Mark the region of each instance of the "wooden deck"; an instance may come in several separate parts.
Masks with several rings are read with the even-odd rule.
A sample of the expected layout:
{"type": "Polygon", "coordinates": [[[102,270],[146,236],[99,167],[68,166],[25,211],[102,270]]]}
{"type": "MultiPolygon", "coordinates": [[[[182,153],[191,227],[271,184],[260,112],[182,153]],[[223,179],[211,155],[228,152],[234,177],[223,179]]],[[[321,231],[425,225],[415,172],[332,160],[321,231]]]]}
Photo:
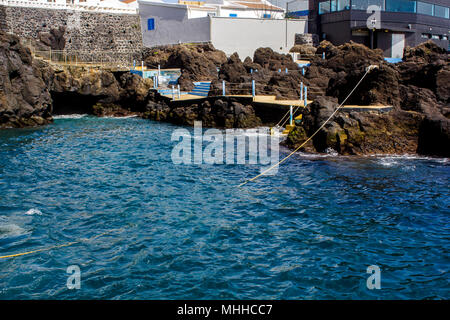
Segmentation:
{"type": "MultiPolygon", "coordinates": [[[[304,106],[304,101],[296,100],[277,100],[276,97],[271,95],[269,96],[256,95],[258,96],[253,97],[253,102],[256,103],[267,104],[287,106],[304,106]]],[[[186,101],[203,100],[209,97],[207,97],[189,94],[181,94],[179,98],[176,93],[173,101],[186,101]]],[[[252,95],[227,95],[224,97],[228,98],[232,97],[239,98],[252,98],[252,95]]],[[[163,94],[162,96],[172,99],[172,94],[163,94]]],[[[312,102],[312,99],[307,101],[308,104],[312,102]]]]}
{"type": "Polygon", "coordinates": [[[394,107],[390,105],[344,105],[342,108],[343,111],[377,111],[384,112],[389,111],[394,107]]]}

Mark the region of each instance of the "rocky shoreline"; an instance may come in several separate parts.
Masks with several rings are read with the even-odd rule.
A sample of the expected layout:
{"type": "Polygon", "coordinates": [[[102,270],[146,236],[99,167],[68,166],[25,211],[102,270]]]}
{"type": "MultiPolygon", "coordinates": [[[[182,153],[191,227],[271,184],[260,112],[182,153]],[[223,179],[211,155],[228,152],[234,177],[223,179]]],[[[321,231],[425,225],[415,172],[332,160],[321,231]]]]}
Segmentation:
{"type": "MultiPolygon", "coordinates": [[[[145,55],[145,64],[150,67],[160,64],[162,68],[181,68],[182,72],[179,82],[183,91],[192,89],[193,81],[212,80],[212,89],[209,97],[195,103],[185,103],[162,96],[153,89],[152,81],[127,72],[114,72],[96,69],[70,68],[61,68],[33,58],[29,49],[23,46],[16,36],[0,33],[0,128],[17,128],[50,124],[53,115],[76,113],[85,113],[101,116],[119,116],[136,115],[144,118],[184,125],[192,125],[195,120],[201,120],[205,127],[233,128],[247,128],[271,124],[260,117],[251,100],[220,97],[222,80],[233,83],[237,89],[248,90],[248,83],[254,80],[258,83],[256,94],[272,94],[281,99],[299,99],[299,82],[316,89],[310,95],[315,101],[302,111],[303,123],[290,133],[285,143],[290,148],[295,148],[305,141],[324,121],[351,90],[370,64],[377,64],[379,68],[370,73],[346,104],[365,105],[392,105],[392,110],[384,113],[373,111],[368,112],[352,111],[339,112],[303,150],[310,152],[324,152],[331,148],[344,155],[377,154],[381,153],[394,154],[414,153],[446,157],[450,157],[450,66],[447,53],[429,41],[415,48],[406,48],[404,62],[395,65],[385,62],[381,51],[369,49],[362,45],[351,43],[337,47],[324,41],[316,48],[306,48],[325,55],[326,60],[318,56],[312,60],[304,75],[289,55],[281,55],[267,48],[259,48],[252,59],[248,57],[243,61],[235,54],[227,58],[223,52],[216,50],[210,45],[189,46],[185,45],[171,46],[150,50],[145,55]],[[287,74],[279,71],[289,69],[287,74]]],[[[278,120],[280,115],[274,113],[273,118],[278,120]]]]}

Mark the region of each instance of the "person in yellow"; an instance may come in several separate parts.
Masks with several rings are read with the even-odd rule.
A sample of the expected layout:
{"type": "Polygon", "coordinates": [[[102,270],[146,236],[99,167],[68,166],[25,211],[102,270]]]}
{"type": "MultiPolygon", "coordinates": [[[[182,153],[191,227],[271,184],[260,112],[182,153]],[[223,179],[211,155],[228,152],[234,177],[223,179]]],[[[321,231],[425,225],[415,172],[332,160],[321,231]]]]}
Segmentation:
{"type": "Polygon", "coordinates": [[[302,121],[302,114],[298,115],[300,116],[295,117],[294,121],[295,123],[295,125],[300,125],[302,121]]]}

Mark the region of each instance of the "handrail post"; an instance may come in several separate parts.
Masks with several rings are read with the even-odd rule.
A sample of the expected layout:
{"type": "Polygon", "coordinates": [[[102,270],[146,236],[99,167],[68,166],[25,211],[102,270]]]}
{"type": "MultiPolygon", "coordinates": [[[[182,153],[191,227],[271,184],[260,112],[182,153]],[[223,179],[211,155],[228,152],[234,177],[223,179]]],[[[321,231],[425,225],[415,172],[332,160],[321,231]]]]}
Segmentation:
{"type": "Polygon", "coordinates": [[[305,85],[304,90],[305,90],[304,97],[304,105],[306,108],[307,104],[307,88],[305,85]]]}
{"type": "Polygon", "coordinates": [[[303,100],[303,82],[301,82],[300,87],[300,101],[303,100]]]}
{"type": "Polygon", "coordinates": [[[293,108],[291,104],[290,106],[290,125],[292,125],[293,121],[293,108]]]}

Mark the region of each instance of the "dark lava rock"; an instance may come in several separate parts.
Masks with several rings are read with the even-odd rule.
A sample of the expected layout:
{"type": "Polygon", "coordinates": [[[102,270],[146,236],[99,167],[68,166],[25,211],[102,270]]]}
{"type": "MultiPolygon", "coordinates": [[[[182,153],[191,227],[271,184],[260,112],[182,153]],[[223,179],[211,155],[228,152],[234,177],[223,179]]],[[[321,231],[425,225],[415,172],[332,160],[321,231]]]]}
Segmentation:
{"type": "MultiPolygon", "coordinates": [[[[401,110],[392,110],[391,112],[385,113],[374,111],[370,112],[340,111],[318,133],[304,151],[327,152],[330,148],[342,154],[349,155],[392,153],[402,154],[407,153],[415,153],[418,148],[419,126],[424,117],[417,113],[411,113],[401,110]]],[[[292,148],[298,147],[323,124],[338,106],[337,98],[325,97],[318,97],[303,113],[303,125],[294,129],[289,135],[286,141],[286,145],[292,148]]]]}
{"type": "Polygon", "coordinates": [[[260,65],[264,68],[273,71],[277,71],[280,69],[284,71],[287,67],[290,70],[298,70],[299,68],[297,64],[293,61],[291,56],[287,54],[282,54],[275,52],[270,48],[258,48],[254,54],[253,62],[260,65]]]}
{"type": "Polygon", "coordinates": [[[189,104],[182,104],[165,99],[155,102],[149,101],[144,117],[158,121],[162,120],[181,125],[187,125],[192,126],[195,121],[202,121],[203,127],[234,128],[249,128],[256,127],[261,125],[261,120],[255,114],[253,107],[250,105],[245,105],[238,102],[231,98],[211,98],[199,103],[189,104]]]}
{"type": "Polygon", "coordinates": [[[246,75],[247,71],[244,65],[241,61],[238,54],[234,52],[228,59],[226,63],[222,64],[219,74],[219,79],[234,83],[241,82],[241,77],[246,75]]]}
{"type": "Polygon", "coordinates": [[[178,81],[180,85],[181,90],[188,91],[192,90],[194,87],[192,82],[197,81],[210,81],[218,79],[218,70],[222,64],[227,62],[227,56],[221,51],[217,50],[210,44],[203,44],[199,45],[185,45],[165,46],[153,49],[143,57],[147,66],[155,68],[159,65],[163,68],[180,68],[182,73],[178,81]]]}
{"type": "Polygon", "coordinates": [[[0,33],[0,128],[11,127],[22,127],[40,125],[47,123],[51,121],[51,98],[47,88],[46,84],[40,76],[40,71],[32,62],[31,52],[26,48],[21,45],[19,40],[16,36],[0,33]]]}
{"type": "Polygon", "coordinates": [[[252,71],[256,73],[257,72],[262,70],[263,68],[258,64],[253,62],[251,58],[250,57],[246,57],[243,63],[244,66],[247,72],[247,73],[251,73],[252,71]]]}
{"type": "Polygon", "coordinates": [[[39,47],[40,50],[50,50],[48,49],[57,50],[63,50],[65,47],[66,41],[64,36],[66,31],[64,27],[62,26],[57,29],[51,29],[50,32],[40,32],[38,35],[38,39],[41,45],[39,47]]]}

